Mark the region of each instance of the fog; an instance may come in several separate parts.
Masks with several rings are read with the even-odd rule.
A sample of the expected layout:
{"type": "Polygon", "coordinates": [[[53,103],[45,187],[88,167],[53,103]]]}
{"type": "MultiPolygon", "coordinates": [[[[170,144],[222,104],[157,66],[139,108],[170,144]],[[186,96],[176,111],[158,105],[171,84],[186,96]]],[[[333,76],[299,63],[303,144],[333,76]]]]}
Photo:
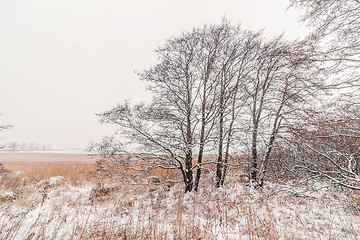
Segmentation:
{"type": "Polygon", "coordinates": [[[49,144],[54,148],[84,148],[92,141],[98,141],[102,136],[110,134],[114,129],[109,126],[102,126],[94,114],[103,111],[127,99],[137,102],[149,99],[150,95],[145,89],[146,83],[139,81],[135,71],[147,68],[155,64],[157,57],[154,50],[164,44],[166,39],[205,24],[220,23],[224,16],[234,23],[242,23],[243,28],[255,30],[264,29],[265,36],[270,38],[282,33],[288,38],[295,38],[305,34],[306,28],[298,23],[299,13],[292,9],[288,10],[289,0],[233,0],[229,1],[203,0],[177,0],[128,1],[116,0],[103,1],[87,0],[82,1],[76,0],[49,1],[1,0],[0,5],[0,81],[1,85],[0,102],[0,123],[13,125],[12,129],[1,132],[2,137],[9,142],[49,144]]]}

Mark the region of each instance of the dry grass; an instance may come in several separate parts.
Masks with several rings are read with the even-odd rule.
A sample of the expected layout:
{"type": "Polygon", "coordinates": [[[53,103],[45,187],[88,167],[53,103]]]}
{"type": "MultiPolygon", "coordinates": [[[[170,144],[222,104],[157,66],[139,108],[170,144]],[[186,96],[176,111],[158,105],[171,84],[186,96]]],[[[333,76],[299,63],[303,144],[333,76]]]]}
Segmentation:
{"type": "MultiPolygon", "coordinates": [[[[9,173],[3,173],[0,182],[0,239],[215,239],[360,239],[360,199],[358,193],[332,187],[324,187],[324,183],[312,182],[287,181],[267,182],[264,189],[254,190],[247,187],[233,175],[223,189],[214,189],[214,174],[209,174],[202,179],[200,192],[184,194],[182,185],[179,184],[167,189],[160,185],[131,185],[115,183],[97,184],[86,181],[83,177],[81,182],[74,185],[69,178],[55,177],[31,178],[9,173]]],[[[71,174],[78,174],[79,170],[73,170],[71,174]]]]}
{"type": "MultiPolygon", "coordinates": [[[[164,169],[159,167],[148,171],[143,171],[150,166],[145,163],[141,165],[141,160],[133,161],[135,166],[127,165],[125,168],[120,161],[129,159],[129,155],[116,155],[115,159],[110,160],[110,161],[99,158],[100,166],[102,173],[97,176],[109,177],[110,176],[114,178],[118,176],[130,178],[133,176],[135,176],[140,179],[147,178],[151,176],[155,176],[162,182],[169,180],[176,181],[182,181],[183,179],[182,175],[179,169],[164,169]]],[[[205,154],[202,160],[204,165],[202,165],[202,176],[206,176],[211,175],[213,177],[216,170],[217,155],[205,154]]],[[[232,175],[236,175],[240,179],[244,179],[244,164],[232,164],[232,166],[227,169],[227,174],[232,175]]],[[[197,165],[197,155],[193,155],[193,166],[197,165]]],[[[170,156],[161,156],[165,158],[170,158],[170,156]]],[[[197,169],[195,169],[194,172],[195,173],[197,169]]]]}
{"type": "MultiPolygon", "coordinates": [[[[73,182],[80,182],[86,180],[94,180],[94,176],[101,177],[104,175],[95,172],[98,168],[96,161],[96,157],[92,157],[86,154],[75,154],[53,153],[0,153],[0,163],[2,163],[5,169],[29,178],[47,179],[54,176],[62,176],[73,182]]],[[[178,170],[168,170],[157,168],[142,176],[142,178],[147,178],[150,176],[157,176],[161,181],[172,180],[182,180],[178,170]]],[[[204,170],[203,173],[204,176],[209,175],[209,171],[214,172],[217,167],[213,164],[207,165],[208,171],[204,170]]],[[[216,161],[216,156],[206,155],[204,157],[204,162],[209,161],[216,161]]],[[[228,171],[233,174],[241,175],[242,171],[238,169],[232,169],[228,171]]]]}
{"type": "Polygon", "coordinates": [[[56,176],[62,176],[73,182],[80,182],[86,180],[91,180],[97,168],[96,161],[86,154],[73,154],[51,153],[0,153],[0,163],[2,163],[5,169],[24,176],[30,178],[48,179],[48,178],[56,176]]]}
{"type": "Polygon", "coordinates": [[[357,194],[334,188],[321,188],[323,184],[313,183],[299,185],[295,182],[275,183],[268,183],[267,187],[261,190],[250,189],[234,179],[223,189],[217,190],[213,188],[213,180],[209,178],[204,179],[200,193],[191,193],[185,194],[180,186],[175,186],[166,192],[160,185],[154,190],[149,190],[154,186],[140,185],[97,185],[90,183],[73,186],[62,178],[57,177],[39,181],[32,181],[16,176],[8,175],[1,180],[0,192],[12,193],[14,197],[10,197],[0,202],[0,239],[215,239],[357,239],[360,235],[360,219],[358,210],[350,209],[349,201],[360,201],[357,194]],[[100,194],[92,197],[95,188],[100,194]]]}

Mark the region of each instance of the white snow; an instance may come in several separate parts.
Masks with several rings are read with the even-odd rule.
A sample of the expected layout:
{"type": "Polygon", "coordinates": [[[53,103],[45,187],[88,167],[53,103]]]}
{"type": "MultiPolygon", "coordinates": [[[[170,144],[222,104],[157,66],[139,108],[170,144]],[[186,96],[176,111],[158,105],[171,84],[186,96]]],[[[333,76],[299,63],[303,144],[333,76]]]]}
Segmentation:
{"type": "MultiPolygon", "coordinates": [[[[154,191],[149,191],[148,186],[108,186],[111,191],[109,195],[93,199],[89,198],[95,184],[87,183],[77,186],[70,185],[61,177],[54,177],[44,181],[49,185],[36,183],[26,185],[15,198],[0,202],[0,238],[5,239],[25,239],[29,237],[49,239],[71,239],[76,238],[101,239],[105,236],[109,238],[125,238],[154,239],[158,238],[167,239],[195,239],[200,237],[204,239],[267,239],[271,238],[282,239],[355,239],[360,238],[360,219],[359,212],[352,211],[350,207],[351,202],[346,195],[347,191],[341,191],[332,187],[327,187],[322,183],[312,183],[308,186],[296,184],[292,182],[282,183],[268,183],[264,189],[250,189],[241,183],[228,184],[224,189],[216,189],[208,184],[204,184],[198,193],[192,193],[184,194],[181,185],[175,186],[169,191],[163,191],[161,187],[154,191]]],[[[3,191],[0,196],[6,195],[13,196],[14,192],[3,191]]]]}

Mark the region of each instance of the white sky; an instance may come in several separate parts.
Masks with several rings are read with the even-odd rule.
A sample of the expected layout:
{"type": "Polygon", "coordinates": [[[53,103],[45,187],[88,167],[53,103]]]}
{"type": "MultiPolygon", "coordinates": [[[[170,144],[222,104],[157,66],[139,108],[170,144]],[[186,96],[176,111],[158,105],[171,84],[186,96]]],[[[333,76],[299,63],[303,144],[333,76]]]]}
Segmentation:
{"type": "Polygon", "coordinates": [[[114,128],[100,125],[95,113],[104,111],[128,98],[137,102],[150,96],[144,90],[144,83],[140,82],[133,70],[142,70],[155,64],[157,57],[154,50],[163,44],[167,38],[179,35],[183,31],[189,31],[194,27],[221,22],[222,17],[227,17],[234,23],[242,22],[243,28],[257,30],[264,28],[266,37],[273,37],[284,32],[286,37],[291,38],[304,34],[305,30],[298,22],[298,12],[292,9],[287,11],[289,0],[131,0],[0,0],[0,114],[0,124],[12,124],[14,128],[0,133],[9,142],[13,141],[44,144],[50,144],[56,148],[85,148],[90,141],[99,141],[102,136],[110,134],[114,128]]]}

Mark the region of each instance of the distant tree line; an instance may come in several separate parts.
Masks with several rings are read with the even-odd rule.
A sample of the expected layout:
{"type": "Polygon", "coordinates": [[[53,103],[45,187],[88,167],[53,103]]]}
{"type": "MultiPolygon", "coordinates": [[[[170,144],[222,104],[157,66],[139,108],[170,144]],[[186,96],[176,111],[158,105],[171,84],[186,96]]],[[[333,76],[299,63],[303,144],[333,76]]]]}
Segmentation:
{"type": "Polygon", "coordinates": [[[33,142],[27,143],[23,142],[21,143],[15,142],[13,142],[8,145],[9,150],[14,151],[50,151],[52,150],[52,146],[49,144],[41,144],[33,142]]]}
{"type": "Polygon", "coordinates": [[[359,61],[360,5],[358,1],[334,1],[292,0],[293,6],[305,8],[304,20],[316,25],[315,31],[303,40],[287,41],[282,36],[269,40],[264,38],[262,32],[247,31],[225,19],[218,25],[207,25],[167,40],[165,45],[156,50],[158,61],[153,67],[138,73],[140,79],[147,82],[154,99],[149,103],[133,104],[126,102],[98,115],[101,123],[116,124],[116,133],[91,146],[92,150],[104,157],[99,161],[101,169],[113,177],[138,176],[159,168],[178,171],[182,178],[185,192],[198,191],[202,173],[213,166],[215,170],[215,187],[224,186],[229,167],[242,166],[248,172],[251,186],[262,187],[267,174],[285,174],[305,173],[328,179],[337,184],[354,189],[360,190],[360,175],[359,142],[360,136],[359,95],[359,61]],[[207,153],[212,159],[203,159],[207,153]]]}

